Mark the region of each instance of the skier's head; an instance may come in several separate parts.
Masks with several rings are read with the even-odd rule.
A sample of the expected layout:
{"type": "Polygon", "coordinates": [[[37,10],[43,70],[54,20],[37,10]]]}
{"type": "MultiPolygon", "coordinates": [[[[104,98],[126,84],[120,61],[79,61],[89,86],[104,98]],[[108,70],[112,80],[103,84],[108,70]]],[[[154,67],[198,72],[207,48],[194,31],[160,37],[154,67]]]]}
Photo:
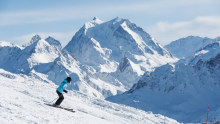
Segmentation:
{"type": "Polygon", "coordinates": [[[71,77],[67,77],[66,80],[70,83],[72,81],[71,77]]]}

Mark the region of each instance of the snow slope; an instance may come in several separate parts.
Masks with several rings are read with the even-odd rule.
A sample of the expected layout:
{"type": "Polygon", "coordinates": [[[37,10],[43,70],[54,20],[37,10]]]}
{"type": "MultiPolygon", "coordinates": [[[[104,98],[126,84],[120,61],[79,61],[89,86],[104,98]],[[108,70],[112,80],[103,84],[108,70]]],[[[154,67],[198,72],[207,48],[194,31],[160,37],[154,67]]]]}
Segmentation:
{"type": "Polygon", "coordinates": [[[164,47],[169,50],[172,54],[172,55],[176,56],[176,57],[181,59],[189,57],[194,55],[196,51],[202,48],[211,43],[218,41],[220,41],[220,38],[218,37],[214,39],[208,38],[206,37],[202,38],[204,37],[194,36],[187,36],[189,37],[182,38],[172,42],[164,47]]]}
{"type": "Polygon", "coordinates": [[[50,107],[44,104],[51,101],[57,97],[55,90],[57,86],[54,83],[47,79],[47,76],[42,74],[35,75],[34,73],[29,76],[21,74],[13,74],[4,70],[0,69],[0,123],[3,124],[13,123],[20,124],[29,123],[52,124],[56,123],[57,124],[71,123],[78,124],[129,124],[137,123],[141,124],[152,123],[157,123],[177,124],[178,122],[172,119],[157,114],[153,114],[150,112],[146,112],[126,106],[112,103],[100,99],[89,97],[81,93],[74,91],[69,91],[69,93],[64,95],[65,99],[61,105],[67,107],[73,108],[77,112],[73,113],[57,108],[50,107]]]}
{"type": "Polygon", "coordinates": [[[108,100],[118,103],[127,105],[147,111],[151,111],[157,113],[176,119],[177,121],[187,123],[204,122],[206,121],[206,117],[208,105],[210,106],[209,115],[209,121],[215,122],[220,120],[220,111],[219,113],[220,106],[219,102],[220,98],[220,43],[216,42],[206,46],[202,49],[196,52],[196,54],[187,61],[180,61],[173,65],[169,64],[156,68],[154,72],[148,73],[150,72],[145,73],[143,77],[127,92],[121,95],[115,96],[108,98],[108,100]]]}
{"type": "MultiPolygon", "coordinates": [[[[85,65],[81,64],[80,62],[76,60],[75,56],[71,53],[65,50],[61,50],[62,48],[60,42],[50,37],[46,39],[41,39],[39,35],[35,35],[31,40],[29,44],[28,42],[24,47],[20,47],[10,43],[6,42],[0,42],[0,53],[2,57],[0,59],[0,67],[11,72],[16,73],[28,74],[33,73],[37,74],[40,73],[48,75],[48,79],[52,81],[56,84],[59,84],[62,80],[68,76],[71,76],[73,80],[70,89],[77,90],[91,96],[95,96],[99,98],[103,98],[109,96],[125,91],[124,87],[117,80],[112,77],[104,78],[114,85],[108,84],[104,81],[96,78],[97,77],[89,74],[94,74],[94,69],[85,65]]],[[[108,76],[108,74],[103,74],[99,77],[104,77],[108,76]]]]}
{"type": "MultiPolygon", "coordinates": [[[[106,94],[105,93],[101,93],[92,87],[92,83],[90,83],[92,78],[87,75],[89,73],[90,69],[83,65],[78,61],[76,60],[72,54],[64,50],[63,50],[58,58],[56,58],[54,62],[43,64],[36,66],[35,67],[33,73],[42,73],[48,75],[48,79],[52,81],[56,84],[58,85],[64,79],[68,76],[70,76],[72,79],[72,83],[70,87],[68,88],[71,90],[77,90],[81,92],[91,96],[95,96],[99,98],[105,98],[102,96],[106,94]]],[[[100,88],[100,90],[106,90],[112,88],[112,86],[110,86],[106,88],[100,88]]],[[[93,82],[98,83],[101,81],[95,80],[93,80],[93,82]]],[[[106,85],[104,84],[99,84],[102,85],[106,85]]],[[[116,89],[117,91],[117,88],[113,89],[115,90],[116,89]]]]}

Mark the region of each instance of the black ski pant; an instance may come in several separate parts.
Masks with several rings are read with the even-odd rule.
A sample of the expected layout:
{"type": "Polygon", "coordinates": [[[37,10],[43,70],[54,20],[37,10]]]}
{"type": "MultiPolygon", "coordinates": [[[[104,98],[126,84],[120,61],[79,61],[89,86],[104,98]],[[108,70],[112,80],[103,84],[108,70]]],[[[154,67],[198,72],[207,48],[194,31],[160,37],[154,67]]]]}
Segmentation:
{"type": "Polygon", "coordinates": [[[55,103],[56,105],[60,105],[64,99],[64,98],[63,94],[56,90],[57,93],[59,97],[57,101],[55,103]]]}

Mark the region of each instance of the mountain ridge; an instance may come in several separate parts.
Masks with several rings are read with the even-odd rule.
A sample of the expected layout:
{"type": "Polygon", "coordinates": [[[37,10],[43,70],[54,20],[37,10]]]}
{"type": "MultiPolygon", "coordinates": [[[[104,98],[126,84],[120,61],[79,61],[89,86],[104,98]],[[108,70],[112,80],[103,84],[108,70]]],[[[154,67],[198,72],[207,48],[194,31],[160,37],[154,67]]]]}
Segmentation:
{"type": "Polygon", "coordinates": [[[156,67],[179,60],[174,57],[164,48],[158,43],[146,32],[135,24],[126,19],[117,17],[109,21],[104,22],[97,18],[95,18],[91,21],[85,23],[73,37],[73,38],[63,49],[59,41],[51,37],[43,39],[38,35],[33,36],[30,42],[26,44],[20,52],[11,57],[13,61],[18,61],[15,63],[8,61],[11,65],[10,66],[4,65],[6,70],[10,70],[11,72],[28,74],[37,73],[42,73],[48,75],[48,78],[56,84],[59,84],[62,80],[68,76],[74,77],[71,87],[68,89],[78,90],[86,94],[97,97],[103,98],[121,93],[131,88],[134,83],[138,81],[145,71],[151,71],[156,67]]]}
{"type": "Polygon", "coordinates": [[[210,107],[210,111],[209,120],[214,122],[220,119],[218,115],[220,114],[219,111],[220,107],[217,101],[220,99],[219,91],[220,87],[219,80],[220,82],[220,46],[219,42],[216,42],[208,45],[199,51],[198,51],[196,55],[191,57],[188,62],[182,61],[172,64],[168,64],[158,67],[152,72],[148,72],[144,74],[141,78],[130,90],[126,92],[121,95],[113,96],[106,99],[116,103],[128,105],[133,107],[147,111],[152,111],[155,113],[162,113],[162,114],[175,119],[180,122],[187,123],[192,123],[205,122],[206,109],[209,103],[210,107]],[[201,51],[206,50],[206,53],[201,51]]]}
{"type": "Polygon", "coordinates": [[[206,37],[193,36],[189,36],[187,37],[181,38],[172,42],[171,43],[166,45],[165,48],[169,50],[172,54],[178,58],[183,59],[187,58],[194,55],[197,50],[201,49],[207,45],[214,42],[219,41],[220,41],[220,38],[218,37],[213,39],[206,37]]]}

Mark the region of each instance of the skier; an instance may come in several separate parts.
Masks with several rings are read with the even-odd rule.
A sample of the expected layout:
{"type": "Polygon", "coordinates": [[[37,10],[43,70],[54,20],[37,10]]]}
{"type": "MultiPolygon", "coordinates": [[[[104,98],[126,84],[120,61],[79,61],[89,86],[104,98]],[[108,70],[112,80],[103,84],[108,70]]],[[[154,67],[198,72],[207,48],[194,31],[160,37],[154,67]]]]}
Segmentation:
{"type": "Polygon", "coordinates": [[[71,77],[67,77],[60,85],[57,89],[56,91],[59,97],[58,99],[53,106],[55,107],[59,107],[61,103],[64,99],[64,97],[62,93],[65,92],[66,93],[69,91],[65,90],[67,87],[68,82],[70,85],[71,79],[71,77]]]}

